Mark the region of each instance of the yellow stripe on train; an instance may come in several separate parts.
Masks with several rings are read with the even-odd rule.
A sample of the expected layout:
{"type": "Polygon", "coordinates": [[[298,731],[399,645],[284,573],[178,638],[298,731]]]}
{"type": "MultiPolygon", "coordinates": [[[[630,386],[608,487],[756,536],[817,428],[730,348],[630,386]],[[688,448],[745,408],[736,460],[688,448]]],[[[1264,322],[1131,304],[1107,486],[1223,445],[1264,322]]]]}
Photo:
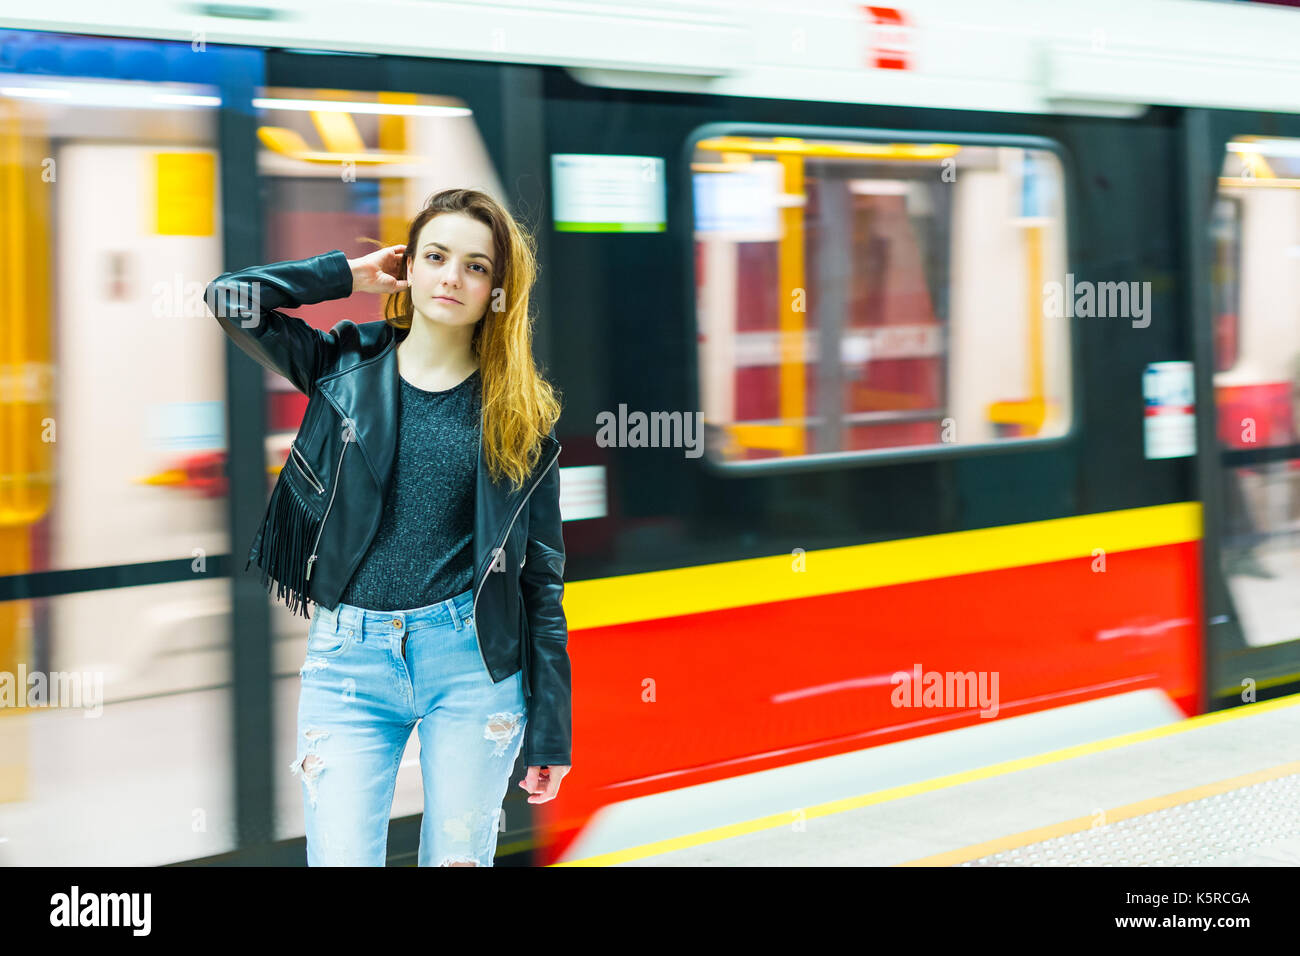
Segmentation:
{"type": "Polygon", "coordinates": [[[1202,536],[1201,502],[1179,502],[1168,504],[850,546],[579,581],[566,584],[564,605],[569,628],[573,630],[734,608],[1090,556],[1099,550],[1110,553],[1199,540],[1202,536]],[[794,573],[800,559],[804,570],[794,573]]]}

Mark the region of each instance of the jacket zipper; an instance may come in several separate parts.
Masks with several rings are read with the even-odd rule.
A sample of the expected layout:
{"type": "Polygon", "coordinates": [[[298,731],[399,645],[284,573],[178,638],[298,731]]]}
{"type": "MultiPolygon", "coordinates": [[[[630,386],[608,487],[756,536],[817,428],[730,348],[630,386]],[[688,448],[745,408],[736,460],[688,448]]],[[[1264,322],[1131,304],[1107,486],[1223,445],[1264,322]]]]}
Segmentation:
{"type": "Polygon", "coordinates": [[[313,552],[308,560],[306,570],[306,581],[310,580],[314,564],[318,557],[319,544],[323,530],[338,491],[340,474],[342,462],[348,446],[355,439],[352,430],[355,426],[354,420],[345,418],[345,429],[343,444],[337,464],[331,496],[325,514],[322,518],[313,548],[313,552]]]}
{"type": "Polygon", "coordinates": [[[323,494],[324,489],[308,465],[305,458],[300,451],[296,448],[296,444],[291,443],[290,450],[292,455],[296,460],[301,470],[311,483],[318,495],[323,494]]]}
{"type": "MultiPolygon", "coordinates": [[[[505,533],[500,539],[500,543],[493,548],[491,554],[495,554],[508,538],[510,532],[517,517],[535,489],[558,459],[562,446],[557,446],[556,452],[547,467],[538,477],[520,502],[506,528],[505,533]]],[[[481,644],[478,639],[477,624],[477,602],[482,586],[485,582],[495,559],[488,564],[489,571],[484,574],[475,591],[472,609],[472,616],[475,622],[475,632],[476,641],[485,670],[490,674],[490,670],[483,655],[481,644]]],[[[527,652],[526,648],[522,648],[523,653],[527,652]]],[[[519,640],[523,641],[522,633],[519,640]]]]}

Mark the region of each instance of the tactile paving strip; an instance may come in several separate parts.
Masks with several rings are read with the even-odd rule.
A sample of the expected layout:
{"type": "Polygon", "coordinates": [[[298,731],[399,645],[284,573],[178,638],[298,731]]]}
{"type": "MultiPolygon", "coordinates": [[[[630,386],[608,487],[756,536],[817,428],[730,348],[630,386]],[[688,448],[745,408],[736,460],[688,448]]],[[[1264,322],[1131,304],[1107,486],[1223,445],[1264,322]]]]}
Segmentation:
{"type": "Polygon", "coordinates": [[[1199,866],[1300,836],[1300,774],[1292,774],[1148,813],[957,864],[963,866],[1199,866]]]}

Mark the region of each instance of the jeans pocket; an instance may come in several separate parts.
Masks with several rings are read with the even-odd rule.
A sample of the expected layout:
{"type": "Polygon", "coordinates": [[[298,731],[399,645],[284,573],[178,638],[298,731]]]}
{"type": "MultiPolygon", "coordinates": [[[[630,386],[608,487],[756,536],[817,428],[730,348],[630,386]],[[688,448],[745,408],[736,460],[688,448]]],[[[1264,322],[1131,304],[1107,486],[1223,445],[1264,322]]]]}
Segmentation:
{"type": "Polygon", "coordinates": [[[319,657],[329,657],[343,653],[351,643],[354,631],[352,627],[340,626],[337,631],[327,626],[317,626],[314,622],[310,629],[306,648],[309,655],[319,657]]]}

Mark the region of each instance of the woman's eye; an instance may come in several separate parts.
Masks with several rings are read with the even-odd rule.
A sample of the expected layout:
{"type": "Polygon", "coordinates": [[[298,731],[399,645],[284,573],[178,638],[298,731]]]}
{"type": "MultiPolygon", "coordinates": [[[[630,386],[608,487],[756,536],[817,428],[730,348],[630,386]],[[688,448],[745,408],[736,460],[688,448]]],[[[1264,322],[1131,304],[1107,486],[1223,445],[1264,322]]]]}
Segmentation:
{"type": "MultiPolygon", "coordinates": [[[[488,270],[480,264],[476,263],[471,263],[475,268],[487,276],[488,270]]],[[[430,253],[426,255],[426,259],[440,255],[437,253],[430,253]]]]}

